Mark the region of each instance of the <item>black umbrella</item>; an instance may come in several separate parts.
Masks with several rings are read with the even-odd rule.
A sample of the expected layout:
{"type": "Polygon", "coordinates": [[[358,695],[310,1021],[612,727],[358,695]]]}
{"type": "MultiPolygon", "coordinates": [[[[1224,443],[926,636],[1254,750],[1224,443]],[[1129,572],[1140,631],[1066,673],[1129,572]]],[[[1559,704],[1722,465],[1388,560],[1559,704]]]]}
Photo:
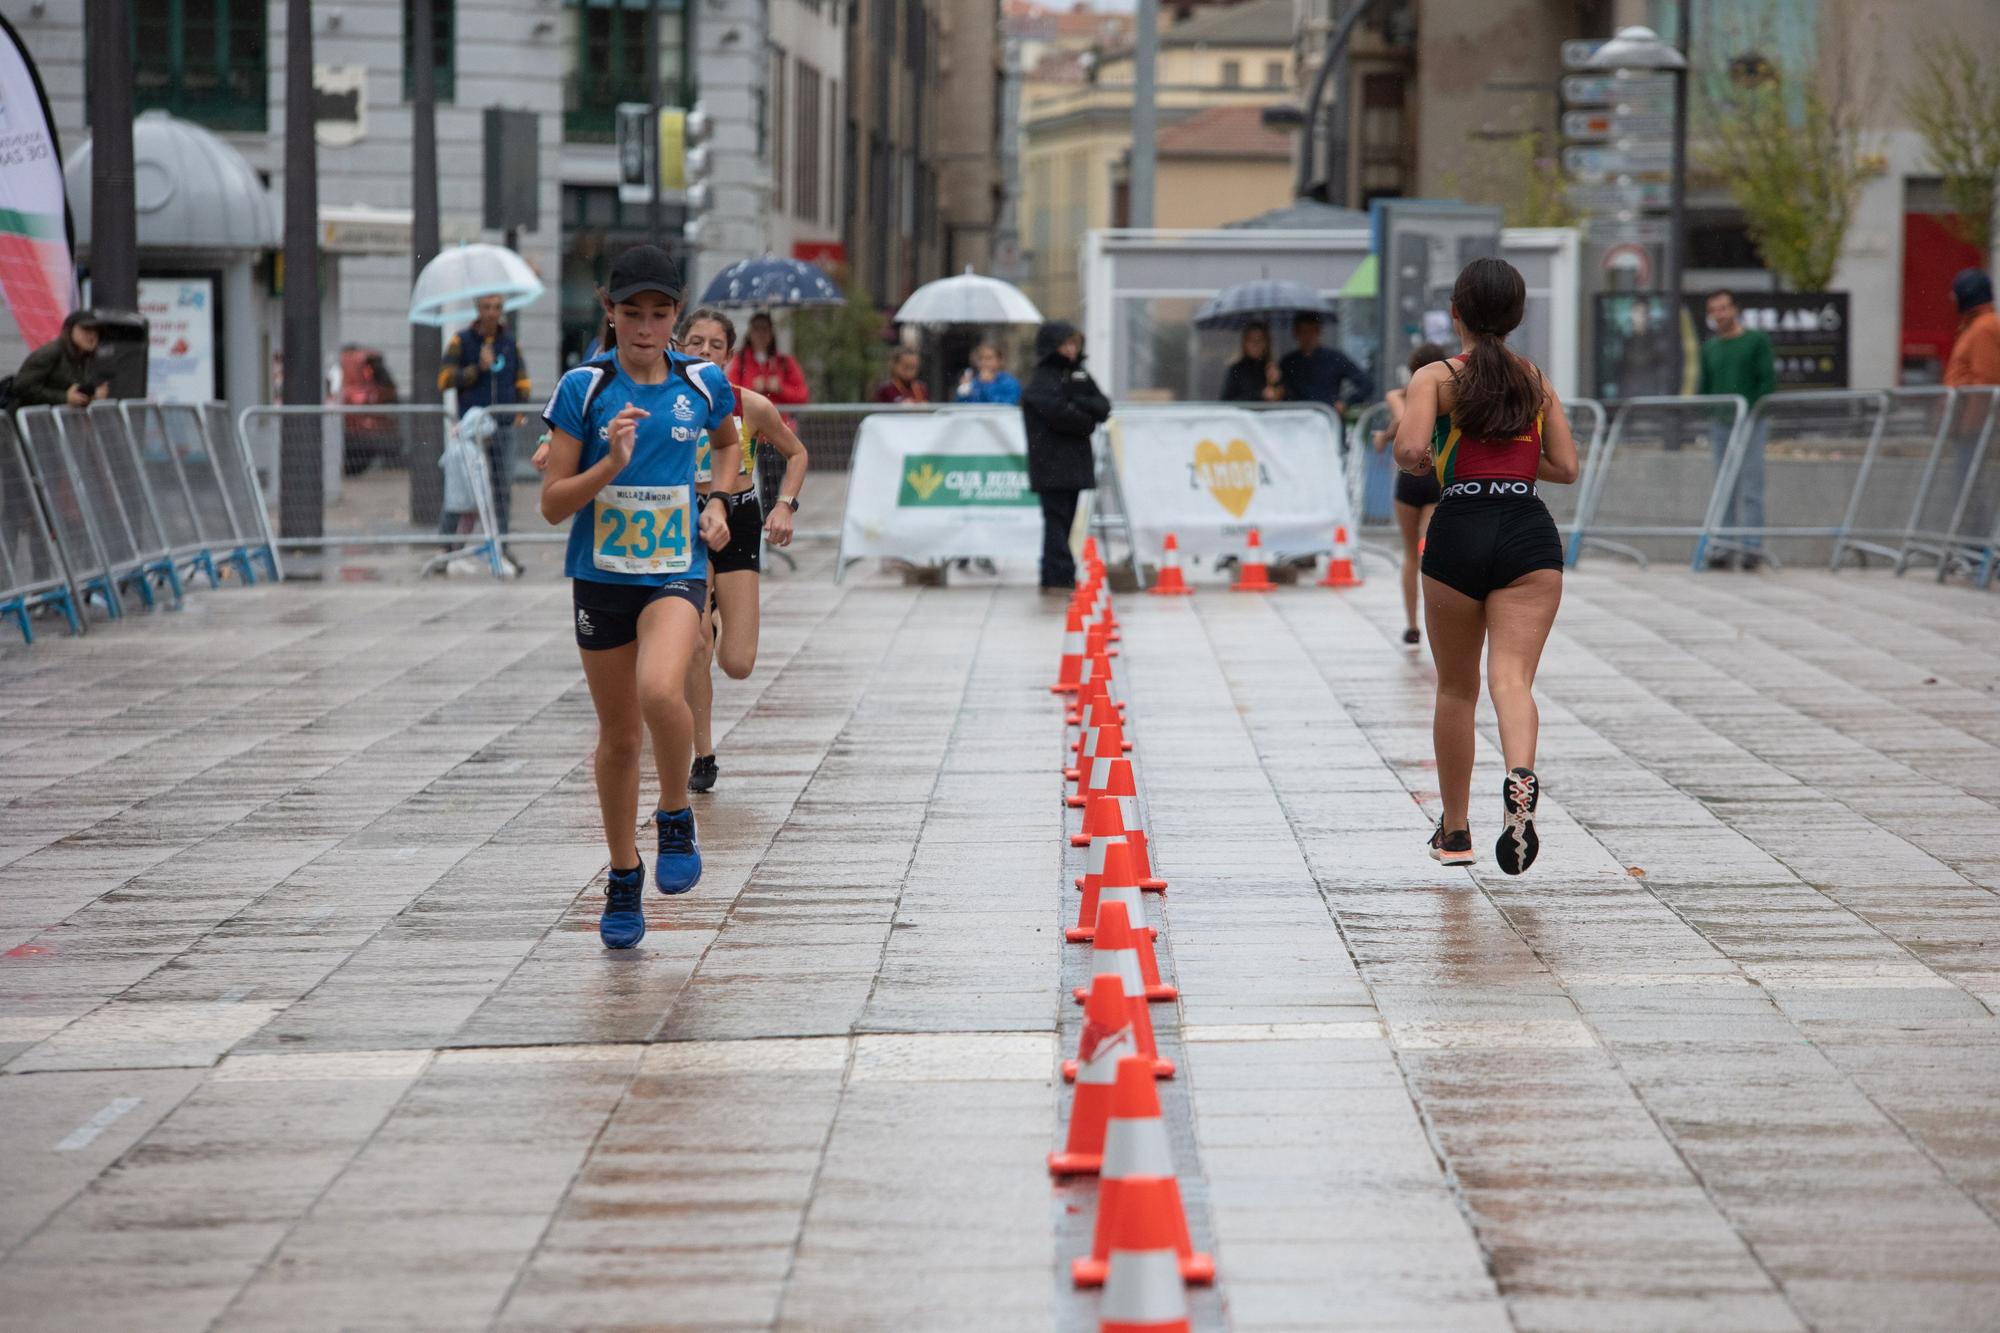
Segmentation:
{"type": "Polygon", "coordinates": [[[806,261],[767,255],[733,263],[717,274],[703,294],[701,304],[731,307],[788,308],[841,305],[845,298],[822,269],[806,261]]]}
{"type": "Polygon", "coordinates": [[[1238,329],[1276,317],[1309,314],[1331,319],[1339,314],[1330,300],[1304,284],[1285,280],[1257,279],[1226,288],[1208,301],[1197,311],[1193,322],[1197,327],[1207,329],[1238,329]]]}

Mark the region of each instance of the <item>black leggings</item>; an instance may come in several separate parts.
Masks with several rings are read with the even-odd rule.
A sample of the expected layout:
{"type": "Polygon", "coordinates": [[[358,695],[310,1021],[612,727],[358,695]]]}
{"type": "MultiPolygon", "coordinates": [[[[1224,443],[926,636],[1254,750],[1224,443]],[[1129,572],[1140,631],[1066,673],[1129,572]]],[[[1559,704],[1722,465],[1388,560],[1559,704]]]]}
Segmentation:
{"type": "Polygon", "coordinates": [[[1040,568],[1040,587],[1068,589],[1075,585],[1076,569],[1069,542],[1080,495],[1079,490],[1045,490],[1038,493],[1044,519],[1044,537],[1040,568]]]}

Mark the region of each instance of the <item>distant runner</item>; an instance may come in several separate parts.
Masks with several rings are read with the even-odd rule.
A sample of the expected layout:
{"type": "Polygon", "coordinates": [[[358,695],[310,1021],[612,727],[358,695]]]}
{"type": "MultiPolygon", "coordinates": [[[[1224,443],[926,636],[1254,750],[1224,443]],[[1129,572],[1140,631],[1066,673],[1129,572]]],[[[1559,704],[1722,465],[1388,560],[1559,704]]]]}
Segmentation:
{"type": "MultiPolygon", "coordinates": [[[[689,666],[688,695],[693,714],[694,756],[688,782],[690,792],[707,792],[713,788],[719,773],[712,732],[712,658],[732,680],[748,678],[755,664],[760,632],[759,580],[763,538],[780,548],[789,544],[808,458],[806,450],[768,396],[739,387],[736,429],[741,445],[741,467],[714,474],[709,495],[721,497],[727,507],[730,537],[711,557],[713,576],[703,624],[705,638],[689,666]],[[756,475],[756,450],[759,442],[771,444],[785,460],[786,469],[773,510],[767,519],[760,510],[756,475]]],[[[681,343],[682,352],[721,367],[729,356],[736,335],[732,322],[719,310],[703,306],[689,315],[681,343]]]]}

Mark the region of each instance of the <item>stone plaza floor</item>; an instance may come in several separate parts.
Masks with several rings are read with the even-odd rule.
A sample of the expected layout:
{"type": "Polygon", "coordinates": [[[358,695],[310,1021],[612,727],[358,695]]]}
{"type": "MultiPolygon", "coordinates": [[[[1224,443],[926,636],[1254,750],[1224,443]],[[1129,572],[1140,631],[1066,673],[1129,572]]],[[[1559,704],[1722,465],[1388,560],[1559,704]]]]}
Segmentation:
{"type": "MultiPolygon", "coordinates": [[[[0,1329],[1094,1329],[1098,1297],[1070,1289],[1066,1262],[1089,1243],[1093,1188],[1049,1181],[1069,1099],[1055,1068],[1074,1047],[1088,949],[1062,943],[1079,862],[1058,797],[1060,607],[1017,585],[911,589],[866,569],[836,586],[826,546],[768,583],[758,670],[717,690],[722,782],[698,803],[707,875],[685,899],[647,898],[652,932],[632,954],[606,954],[594,934],[605,864],[589,767],[593,731],[560,582],[302,583],[194,594],[183,612],[0,652],[0,1329]]],[[[1196,1242],[1217,1256],[1219,1283],[1192,1296],[1197,1327],[1242,1329],[1975,1329],[2000,1323],[2000,599],[1883,574],[1694,575],[1593,562],[1572,579],[1542,674],[1543,860],[1520,880],[1492,869],[1499,766],[1484,719],[1472,872],[1437,868],[1422,851],[1435,806],[1427,654],[1404,648],[1392,574],[1352,591],[1122,599],[1124,688],[1163,900],[1160,961],[1182,994],[1154,1020],[1181,1076],[1161,1087],[1196,1242]]]]}

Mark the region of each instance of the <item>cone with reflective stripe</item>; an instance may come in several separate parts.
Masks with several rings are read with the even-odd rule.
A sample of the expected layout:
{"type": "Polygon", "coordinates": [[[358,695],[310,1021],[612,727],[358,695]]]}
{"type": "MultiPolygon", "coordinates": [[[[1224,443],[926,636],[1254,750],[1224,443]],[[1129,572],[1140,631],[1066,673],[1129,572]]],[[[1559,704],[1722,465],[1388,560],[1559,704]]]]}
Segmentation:
{"type": "Polygon", "coordinates": [[[1317,581],[1317,586],[1328,588],[1343,588],[1361,586],[1362,580],[1356,575],[1347,528],[1343,525],[1336,525],[1333,549],[1323,577],[1317,581]]]}
{"type": "Polygon", "coordinates": [[[1068,613],[1060,660],[1058,681],[1049,688],[1053,694],[1074,693],[1078,690],[1086,648],[1086,636],[1082,608],[1073,598],[1068,613]]]}
{"type": "Polygon", "coordinates": [[[1072,808],[1086,808],[1092,798],[1103,795],[1122,796],[1137,796],[1130,761],[1123,758],[1095,757],[1080,767],[1079,788],[1076,794],[1066,797],[1064,802],[1072,808]]]}
{"type": "MultiPolygon", "coordinates": [[[[1124,904],[1146,996],[1149,1001],[1170,1001],[1178,998],[1177,989],[1161,980],[1154,943],[1158,933],[1147,925],[1130,846],[1121,840],[1106,846],[1094,896],[1087,883],[1078,925],[1064,932],[1071,942],[1095,941],[1105,907],[1115,903],[1124,904]]],[[[1086,1001],[1086,990],[1078,987],[1073,993],[1078,1003],[1086,1001]]],[[[1100,971],[1112,964],[1104,960],[1094,960],[1100,971]]]]}
{"type": "MultiPolygon", "coordinates": [[[[1131,1023],[1138,1055],[1147,1060],[1155,1077],[1172,1078],[1175,1071],[1174,1063],[1159,1057],[1128,911],[1123,902],[1100,903],[1096,926],[1096,939],[1092,962],[1097,975],[1115,976],[1119,981],[1124,999],[1126,1019],[1131,1023]]],[[[1064,1061],[1062,1072],[1066,1080],[1076,1079],[1079,1068],[1078,1060],[1064,1061]]]]}
{"type": "Polygon", "coordinates": [[[1114,657],[1120,655],[1112,646],[1112,636],[1108,625],[1102,618],[1095,620],[1086,619],[1085,640],[1085,657],[1100,653],[1107,657],[1114,657]]]}
{"type": "MultiPolygon", "coordinates": [[[[1150,1228],[1143,1232],[1135,1225],[1128,1238],[1122,1237],[1110,1260],[1101,1304],[1099,1333],[1191,1333],[1186,1290],[1176,1266],[1177,1257],[1170,1248],[1139,1248],[1155,1245],[1160,1237],[1150,1228]]],[[[1153,1189],[1165,1182],[1147,1181],[1142,1184],[1153,1189]]]]}
{"type": "Polygon", "coordinates": [[[1109,720],[1122,724],[1124,709],[1112,699],[1108,672],[1080,686],[1072,709],[1066,718],[1067,724],[1079,726],[1101,725],[1109,720]]]}
{"type": "Polygon", "coordinates": [[[1099,550],[1094,535],[1086,535],[1081,550],[1081,560],[1087,567],[1099,563],[1099,550]]]}
{"type": "Polygon", "coordinates": [[[1124,738],[1122,728],[1115,720],[1085,727],[1080,730],[1074,764],[1064,770],[1065,779],[1073,782],[1080,779],[1083,766],[1091,759],[1097,757],[1118,757],[1131,751],[1133,745],[1124,738]]]}
{"type": "Polygon", "coordinates": [[[1122,1059],[1115,1083],[1100,1170],[1097,1213],[1091,1255],[1072,1262],[1072,1278],[1079,1287],[1102,1284],[1115,1255],[1128,1249],[1135,1233],[1146,1238],[1145,1250],[1167,1252],[1172,1262],[1166,1271],[1178,1282],[1207,1283],[1215,1279],[1213,1257],[1193,1251],[1158,1095],[1142,1058],[1122,1059]]]}
{"type": "Polygon", "coordinates": [[[1090,893],[1094,882],[1100,886],[1105,851],[1111,843],[1122,841],[1130,848],[1139,888],[1149,892],[1164,892],[1168,886],[1166,881],[1155,876],[1151,870],[1147,839],[1139,820],[1136,797],[1099,796],[1087,806],[1082,831],[1071,836],[1071,845],[1090,848],[1086,863],[1086,874],[1075,880],[1076,887],[1090,893]]]}
{"type": "Polygon", "coordinates": [[[1065,1149],[1048,1157],[1049,1170],[1056,1175],[1095,1174],[1101,1162],[1118,1063],[1124,1058],[1137,1055],[1135,1034],[1127,1017],[1122,985],[1115,975],[1094,977],[1079,1043],[1075,1079],[1076,1087],[1065,1149]]]}
{"type": "Polygon", "coordinates": [[[1170,532],[1165,535],[1160,569],[1154,586],[1148,590],[1151,595],[1162,596],[1191,595],[1194,590],[1186,584],[1181,566],[1177,536],[1170,532]]]}
{"type": "Polygon", "coordinates": [[[1276,585],[1271,580],[1268,568],[1263,559],[1260,531],[1253,527],[1248,533],[1247,550],[1240,565],[1238,579],[1232,586],[1232,590],[1244,592],[1269,592],[1274,590],[1276,585]]]}

